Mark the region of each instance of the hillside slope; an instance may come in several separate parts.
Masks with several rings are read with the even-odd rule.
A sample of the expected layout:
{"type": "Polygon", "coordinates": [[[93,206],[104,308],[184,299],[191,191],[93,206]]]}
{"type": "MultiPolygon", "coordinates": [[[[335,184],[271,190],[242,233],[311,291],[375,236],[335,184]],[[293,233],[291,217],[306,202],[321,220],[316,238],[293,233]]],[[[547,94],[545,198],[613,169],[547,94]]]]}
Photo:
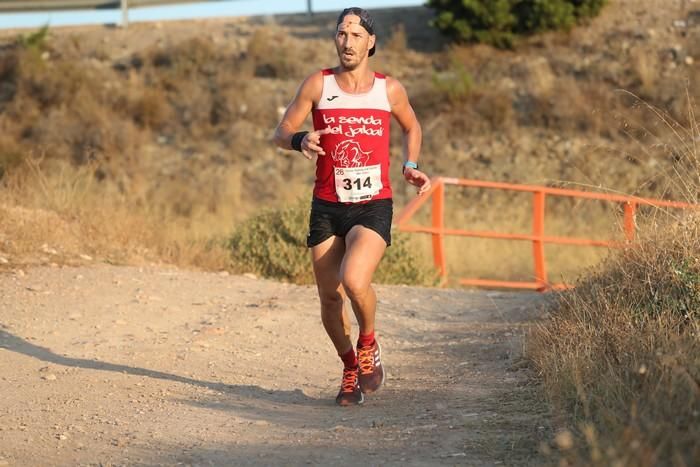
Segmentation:
{"type": "MultiPolygon", "coordinates": [[[[64,198],[52,194],[37,202],[30,193],[44,193],[54,179],[82,204],[124,205],[124,211],[155,217],[163,232],[183,230],[207,244],[229,236],[233,226],[265,207],[309,197],[314,165],[294,152],[276,150],[269,138],[300,81],[308,74],[337,62],[331,39],[335,15],[325,14],[313,17],[293,16],[134,24],[127,30],[111,27],[57,28],[30,47],[18,47],[15,30],[0,33],[0,171],[8,176],[26,170],[26,158],[37,159],[47,179],[12,201],[26,208],[47,208],[46,198],[64,198]],[[75,182],[71,172],[78,167],[91,173],[93,183],[75,182]]],[[[699,98],[700,5],[686,0],[612,0],[599,17],[567,33],[552,33],[525,39],[509,52],[484,46],[449,47],[427,24],[432,13],[423,8],[376,11],[380,45],[372,66],[403,81],[424,127],[424,147],[421,165],[430,174],[503,181],[568,186],[677,199],[695,200],[682,177],[692,177],[674,132],[688,123],[691,104],[699,98]],[[643,103],[655,105],[678,123],[666,123],[643,103]]],[[[486,190],[454,190],[448,191],[448,217],[455,228],[514,231],[531,231],[529,199],[486,190]]],[[[448,251],[470,251],[470,263],[449,265],[460,275],[526,279],[532,275],[529,245],[512,247],[477,241],[449,243],[448,251]]],[[[618,235],[618,206],[554,201],[548,204],[548,234],[603,238],[618,235]]],[[[581,267],[595,263],[604,253],[553,249],[551,277],[580,272],[581,267]]],[[[414,194],[400,176],[400,135],[394,131],[391,177],[398,209],[414,194]]],[[[21,255],[0,245],[0,256],[22,264],[21,255]]],[[[209,268],[221,268],[225,260],[207,262],[209,268]]]]}

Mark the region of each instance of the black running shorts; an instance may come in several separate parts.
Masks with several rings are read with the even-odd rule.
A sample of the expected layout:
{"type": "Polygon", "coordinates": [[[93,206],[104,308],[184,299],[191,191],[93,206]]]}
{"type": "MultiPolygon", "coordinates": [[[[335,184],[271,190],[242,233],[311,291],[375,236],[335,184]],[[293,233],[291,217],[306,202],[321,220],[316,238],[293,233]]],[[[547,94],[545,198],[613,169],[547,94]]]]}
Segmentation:
{"type": "Polygon", "coordinates": [[[372,200],[365,203],[356,203],[352,204],[336,203],[323,200],[314,197],[312,202],[307,241],[307,246],[310,248],[319,244],[332,236],[344,237],[354,225],[361,225],[378,233],[384,240],[388,247],[391,243],[391,227],[393,212],[393,199],[384,199],[372,200]]]}

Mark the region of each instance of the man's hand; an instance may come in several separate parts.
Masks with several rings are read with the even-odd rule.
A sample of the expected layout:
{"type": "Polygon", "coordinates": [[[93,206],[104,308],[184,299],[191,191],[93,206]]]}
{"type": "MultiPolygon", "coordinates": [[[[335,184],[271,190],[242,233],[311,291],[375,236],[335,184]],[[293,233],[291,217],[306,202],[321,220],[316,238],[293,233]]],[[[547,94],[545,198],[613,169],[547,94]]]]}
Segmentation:
{"type": "Polygon", "coordinates": [[[428,176],[422,172],[417,169],[406,167],[403,173],[405,180],[409,183],[419,188],[417,192],[419,196],[420,195],[428,191],[431,186],[431,182],[428,176]]]}
{"type": "Polygon", "coordinates": [[[311,160],[315,156],[323,156],[326,154],[320,145],[321,136],[330,133],[332,128],[326,127],[325,129],[309,132],[304,138],[301,143],[302,154],[308,159],[311,160]]]}

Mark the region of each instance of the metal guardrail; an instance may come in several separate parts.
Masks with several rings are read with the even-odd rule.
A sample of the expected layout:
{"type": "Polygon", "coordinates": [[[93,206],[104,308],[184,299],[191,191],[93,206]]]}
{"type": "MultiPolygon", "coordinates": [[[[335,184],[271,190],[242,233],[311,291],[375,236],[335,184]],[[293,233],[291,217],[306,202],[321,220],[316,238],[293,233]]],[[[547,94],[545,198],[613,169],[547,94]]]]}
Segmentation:
{"type": "Polygon", "coordinates": [[[104,0],[105,1],[92,0],[56,1],[48,1],[44,0],[40,1],[24,0],[20,1],[16,0],[0,0],[0,12],[15,12],[60,10],[83,9],[112,8],[117,8],[121,5],[119,0],[114,1],[104,0]]]}
{"type": "MultiPolygon", "coordinates": [[[[115,9],[124,7],[133,8],[155,6],[162,6],[189,3],[221,2],[227,0],[0,0],[0,12],[54,11],[88,9],[115,9]]],[[[307,10],[310,15],[312,12],[312,0],[307,0],[307,10]]]]}
{"type": "MultiPolygon", "coordinates": [[[[122,26],[128,26],[128,9],[133,8],[159,6],[166,6],[179,4],[196,3],[221,2],[228,0],[0,0],[0,13],[11,13],[32,12],[55,11],[85,10],[102,9],[121,9],[122,13],[122,26]]],[[[307,0],[307,11],[310,17],[313,13],[312,0],[307,0]]]]}
{"type": "Polygon", "coordinates": [[[224,0],[0,0],[0,12],[18,12],[41,11],[58,11],[100,9],[115,9],[124,7],[133,8],[153,6],[161,6],[188,3],[199,3],[224,0]]]}
{"type": "Polygon", "coordinates": [[[509,281],[485,279],[463,278],[457,282],[462,285],[485,287],[527,289],[542,291],[569,288],[569,284],[551,283],[548,278],[544,245],[555,244],[620,248],[634,241],[636,228],[635,217],[638,208],[643,206],[683,209],[699,209],[700,205],[688,203],[585,191],[537,186],[440,177],[432,179],[432,187],[428,192],[412,200],[397,217],[396,225],[400,231],[431,234],[433,250],[434,262],[443,285],[448,282],[448,275],[444,240],[445,236],[457,236],[526,241],[532,242],[534,268],[533,281],[509,281]],[[445,185],[456,185],[464,187],[501,190],[532,193],[532,234],[520,234],[445,228],[445,185]],[[597,240],[586,238],[551,236],[545,234],[545,196],[552,196],[606,201],[621,204],[624,210],[623,229],[625,236],[625,242],[609,240],[597,240]],[[432,226],[411,225],[410,220],[424,203],[432,199],[432,226]]]}

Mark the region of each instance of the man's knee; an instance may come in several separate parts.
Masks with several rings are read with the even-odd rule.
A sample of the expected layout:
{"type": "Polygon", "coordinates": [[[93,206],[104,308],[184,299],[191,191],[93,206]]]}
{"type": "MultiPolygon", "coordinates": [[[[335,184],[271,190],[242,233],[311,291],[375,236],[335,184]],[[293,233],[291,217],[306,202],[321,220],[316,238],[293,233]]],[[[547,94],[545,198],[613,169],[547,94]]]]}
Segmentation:
{"type": "Polygon", "coordinates": [[[342,280],[343,288],[351,299],[360,298],[364,296],[368,291],[370,285],[366,278],[359,274],[346,273],[343,275],[342,280]]]}
{"type": "Polygon", "coordinates": [[[340,292],[336,290],[325,292],[319,291],[319,296],[321,304],[321,308],[323,312],[334,312],[341,308],[344,298],[340,292]]]}

